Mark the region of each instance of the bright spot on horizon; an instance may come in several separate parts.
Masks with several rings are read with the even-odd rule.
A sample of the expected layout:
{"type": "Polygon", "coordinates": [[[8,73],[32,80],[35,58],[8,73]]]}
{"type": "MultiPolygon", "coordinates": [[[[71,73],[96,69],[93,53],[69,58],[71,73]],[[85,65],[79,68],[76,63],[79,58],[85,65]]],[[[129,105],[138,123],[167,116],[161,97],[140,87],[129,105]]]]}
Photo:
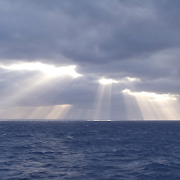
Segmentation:
{"type": "Polygon", "coordinates": [[[114,121],[112,120],[106,119],[108,120],[104,119],[106,120],[103,120],[99,119],[101,120],[96,119],[92,120],[86,120],[89,121],[114,121]]]}
{"type": "Polygon", "coordinates": [[[38,71],[43,72],[46,76],[50,77],[65,76],[71,76],[72,78],[76,78],[82,76],[82,75],[77,73],[75,70],[76,66],[74,65],[67,66],[57,67],[53,65],[44,64],[39,62],[34,62],[36,63],[22,63],[9,65],[5,66],[6,65],[0,65],[0,67],[5,69],[14,70],[21,71],[19,70],[35,71],[35,70],[38,71]]]}

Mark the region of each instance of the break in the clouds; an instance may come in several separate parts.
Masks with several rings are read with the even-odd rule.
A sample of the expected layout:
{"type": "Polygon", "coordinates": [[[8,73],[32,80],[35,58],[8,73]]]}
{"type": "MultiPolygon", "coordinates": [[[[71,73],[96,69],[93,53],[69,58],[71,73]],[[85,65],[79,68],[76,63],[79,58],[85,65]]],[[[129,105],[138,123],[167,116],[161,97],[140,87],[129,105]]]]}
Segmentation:
{"type": "Polygon", "coordinates": [[[180,89],[180,85],[179,81],[180,75],[180,31],[179,8],[180,4],[180,0],[110,0],[89,1],[87,0],[51,0],[19,0],[15,1],[11,0],[0,0],[0,119],[90,119],[94,120],[101,119],[123,120],[130,119],[180,119],[180,113],[178,113],[180,89]]]}

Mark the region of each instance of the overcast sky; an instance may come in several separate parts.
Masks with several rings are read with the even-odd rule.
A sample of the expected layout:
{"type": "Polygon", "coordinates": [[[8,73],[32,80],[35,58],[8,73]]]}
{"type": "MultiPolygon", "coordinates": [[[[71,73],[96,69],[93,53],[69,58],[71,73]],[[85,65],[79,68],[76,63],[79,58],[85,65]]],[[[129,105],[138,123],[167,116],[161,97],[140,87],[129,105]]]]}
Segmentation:
{"type": "Polygon", "coordinates": [[[179,107],[180,83],[180,19],[180,0],[84,0],[0,0],[0,119],[7,119],[31,118],[54,119],[104,119],[121,120],[144,119],[180,119],[179,107]]]}

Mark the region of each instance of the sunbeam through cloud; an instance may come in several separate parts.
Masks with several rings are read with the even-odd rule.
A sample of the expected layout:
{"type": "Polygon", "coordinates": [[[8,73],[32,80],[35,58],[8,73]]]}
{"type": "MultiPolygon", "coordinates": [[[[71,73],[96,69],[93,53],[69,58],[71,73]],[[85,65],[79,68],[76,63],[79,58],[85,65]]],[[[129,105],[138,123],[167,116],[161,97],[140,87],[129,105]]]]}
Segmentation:
{"type": "MultiPolygon", "coordinates": [[[[123,94],[125,99],[132,99],[128,102],[130,103],[126,103],[127,110],[133,110],[133,107],[137,107],[138,105],[140,109],[144,120],[179,120],[180,118],[179,108],[179,103],[177,99],[179,95],[169,94],[157,94],[153,92],[133,92],[128,89],[126,89],[122,91],[123,94]],[[135,98],[137,102],[136,104],[131,103],[133,102],[132,98],[135,98]]],[[[128,112],[129,115],[130,113],[132,117],[136,115],[135,114],[131,112],[132,113],[128,112]]]]}

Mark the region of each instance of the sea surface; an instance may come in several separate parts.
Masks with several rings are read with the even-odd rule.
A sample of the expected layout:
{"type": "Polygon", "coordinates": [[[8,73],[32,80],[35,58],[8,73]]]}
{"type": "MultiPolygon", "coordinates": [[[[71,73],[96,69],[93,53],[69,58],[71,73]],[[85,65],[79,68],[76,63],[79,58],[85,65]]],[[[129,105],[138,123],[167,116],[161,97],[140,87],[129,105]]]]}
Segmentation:
{"type": "Polygon", "coordinates": [[[27,121],[29,122],[22,121],[12,122],[0,121],[0,180],[34,180],[38,179],[51,180],[136,180],[180,180],[180,121],[117,121],[104,122],[82,121],[27,121]]]}

